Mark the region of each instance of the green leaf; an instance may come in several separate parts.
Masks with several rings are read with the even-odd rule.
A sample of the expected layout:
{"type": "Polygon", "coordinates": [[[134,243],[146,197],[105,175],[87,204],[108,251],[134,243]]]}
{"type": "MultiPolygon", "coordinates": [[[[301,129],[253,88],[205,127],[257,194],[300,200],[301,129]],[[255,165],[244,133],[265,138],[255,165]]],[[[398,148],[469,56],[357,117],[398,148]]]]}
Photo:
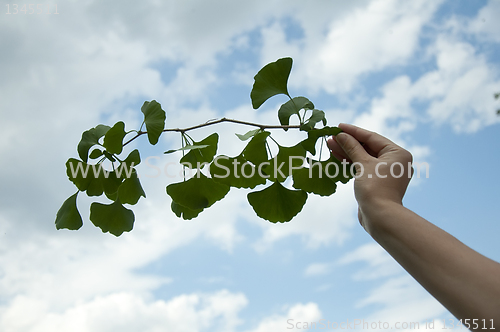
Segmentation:
{"type": "Polygon", "coordinates": [[[86,163],[88,159],[88,153],[91,147],[99,143],[99,139],[106,134],[110,127],[105,125],[100,124],[94,128],[92,128],[82,133],[82,137],[78,145],[77,150],[80,157],[86,163]]]}
{"type": "Polygon", "coordinates": [[[317,123],[321,121],[323,124],[323,126],[325,126],[327,122],[324,112],[320,110],[314,109],[310,118],[301,126],[300,130],[305,131],[309,131],[313,129],[317,123]]]}
{"type": "Polygon", "coordinates": [[[164,110],[162,110],[160,104],[154,100],[150,102],[145,101],[141,109],[144,115],[144,122],[146,126],[148,137],[149,142],[153,145],[157,144],[160,136],[164,129],[165,125],[166,114],[164,110]]]}
{"type": "Polygon", "coordinates": [[[123,183],[119,186],[118,191],[118,197],[120,201],[124,204],[128,204],[135,205],[141,197],[147,198],[135,170],[134,169],[130,178],[125,179],[123,183]]]}
{"type": "Polygon", "coordinates": [[[181,158],[180,162],[187,165],[189,168],[194,169],[198,168],[198,165],[202,165],[204,163],[210,163],[213,159],[217,151],[217,146],[219,137],[217,133],[214,133],[199,142],[194,142],[193,146],[205,146],[207,147],[191,149],[186,155],[181,158]]]}
{"type": "MultiPolygon", "coordinates": [[[[314,104],[308,99],[304,97],[296,97],[282,104],[278,112],[278,117],[281,125],[289,125],[289,118],[294,114],[299,115],[299,111],[302,109],[314,109],[314,104]]],[[[285,131],[289,130],[286,127],[285,131]]]]}
{"type": "MultiPolygon", "coordinates": [[[[304,167],[304,168],[297,170],[293,173],[293,187],[297,189],[301,189],[309,193],[313,193],[322,196],[328,196],[334,193],[336,190],[337,185],[336,185],[334,180],[325,174],[326,166],[329,161],[318,162],[320,161],[313,161],[309,168],[304,167]]],[[[329,170],[332,167],[328,167],[329,170]]]]}
{"type": "Polygon", "coordinates": [[[192,150],[198,149],[202,149],[207,147],[210,145],[188,145],[182,148],[176,149],[172,149],[165,152],[164,153],[164,154],[168,154],[179,151],[192,150]]]}
{"type": "Polygon", "coordinates": [[[336,127],[330,127],[326,126],[320,129],[312,129],[308,131],[308,138],[302,141],[301,143],[304,148],[305,149],[309,152],[314,155],[316,154],[316,150],[315,147],[317,140],[319,137],[328,136],[335,136],[342,131],[340,128],[336,127]]]}
{"type": "Polygon", "coordinates": [[[264,162],[268,160],[268,155],[266,145],[266,140],[270,133],[265,131],[262,131],[254,136],[244,149],[242,153],[244,158],[252,163],[257,166],[264,162]]]}
{"type": "Polygon", "coordinates": [[[127,167],[129,169],[138,165],[141,163],[141,160],[139,151],[136,149],[132,151],[123,162],[127,167]]]}
{"type": "Polygon", "coordinates": [[[117,177],[116,172],[112,170],[109,174],[108,178],[106,178],[102,179],[102,186],[105,194],[108,198],[109,199],[114,201],[117,199],[118,191],[119,188],[123,181],[123,177],[117,177]]]}
{"type": "Polygon", "coordinates": [[[245,141],[249,139],[249,138],[254,136],[258,133],[262,131],[261,129],[254,129],[256,130],[251,130],[247,132],[247,133],[243,135],[239,134],[235,134],[241,141],[245,141]]]}
{"type": "Polygon", "coordinates": [[[55,224],[57,229],[61,229],[78,230],[83,224],[81,216],[77,208],[76,201],[78,192],[71,196],[63,203],[61,207],[57,213],[55,224]]]}
{"type": "Polygon", "coordinates": [[[219,183],[225,184],[232,187],[241,188],[255,188],[257,185],[266,183],[266,179],[258,175],[258,168],[251,164],[240,155],[234,158],[230,158],[226,156],[220,156],[216,157],[210,166],[210,173],[213,180],[219,183]]]}
{"type": "Polygon", "coordinates": [[[230,188],[229,186],[216,182],[212,179],[207,177],[200,172],[197,172],[194,177],[186,181],[171,184],[166,187],[167,193],[175,202],[192,210],[197,210],[209,207],[226,196],[230,188]]]}
{"type": "Polygon", "coordinates": [[[306,151],[300,143],[299,143],[294,146],[290,147],[285,147],[279,146],[279,152],[274,158],[270,160],[270,164],[264,167],[264,172],[270,176],[269,180],[283,182],[288,176],[292,175],[292,168],[297,169],[303,165],[305,159],[306,151]]]}
{"type": "Polygon", "coordinates": [[[68,177],[80,191],[86,191],[88,196],[101,196],[104,190],[103,181],[109,177],[110,172],[104,169],[101,164],[88,164],[70,157],[66,164],[66,170],[68,177]]]}
{"type": "Polygon", "coordinates": [[[292,66],[292,58],[283,58],[268,64],[260,70],[254,78],[255,80],[251,93],[251,97],[253,108],[256,109],[260,107],[266,100],[275,95],[282,94],[289,96],[287,88],[287,82],[292,66]]]}
{"type": "Polygon", "coordinates": [[[307,199],[307,193],[302,190],[291,190],[284,187],[278,182],[274,182],[272,185],[260,191],[252,192],[247,195],[247,198],[257,215],[262,218],[275,223],[278,222],[285,222],[289,221],[300,212],[307,199]]]}
{"type": "Polygon", "coordinates": [[[116,160],[113,156],[112,154],[105,150],[104,152],[103,150],[103,154],[109,161],[113,162],[117,161],[116,160]]]}
{"type": "Polygon", "coordinates": [[[335,182],[339,181],[345,184],[354,177],[355,173],[355,167],[351,173],[351,169],[352,163],[346,163],[342,164],[342,162],[336,159],[332,154],[329,159],[325,162],[325,166],[324,170],[326,174],[329,174],[329,177],[335,182]],[[338,170],[338,172],[335,171],[338,170]]]}
{"type": "Polygon", "coordinates": [[[89,158],[92,159],[96,159],[102,156],[103,155],[103,151],[98,149],[95,149],[90,153],[89,158]]]}
{"type": "Polygon", "coordinates": [[[112,128],[108,130],[104,137],[103,145],[110,154],[121,154],[123,147],[123,140],[126,134],[124,130],[125,125],[122,121],[118,121],[112,128]]]}
{"type": "Polygon", "coordinates": [[[203,210],[204,209],[201,209],[193,210],[179,204],[174,201],[172,201],[171,206],[172,211],[180,218],[182,217],[185,220],[190,220],[197,217],[203,210]]]}
{"type": "Polygon", "coordinates": [[[87,175],[92,172],[92,171],[88,164],[74,158],[70,158],[66,163],[66,173],[70,181],[74,183],[77,188],[81,191],[86,191],[90,183],[92,178],[87,175]]]}
{"type": "Polygon", "coordinates": [[[108,205],[95,202],[91,204],[90,211],[90,219],[95,226],[101,228],[103,233],[108,232],[118,237],[124,232],[128,232],[132,230],[135,218],[133,212],[125,207],[118,200],[108,205]]]}

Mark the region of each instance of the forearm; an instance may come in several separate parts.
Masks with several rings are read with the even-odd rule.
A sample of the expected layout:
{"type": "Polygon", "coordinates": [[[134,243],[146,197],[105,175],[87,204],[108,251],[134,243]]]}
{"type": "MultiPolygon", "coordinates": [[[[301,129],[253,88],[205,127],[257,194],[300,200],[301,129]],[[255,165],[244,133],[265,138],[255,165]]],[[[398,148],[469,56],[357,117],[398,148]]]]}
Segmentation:
{"type": "Polygon", "coordinates": [[[385,249],[424,287],[454,315],[458,318],[494,319],[495,328],[500,328],[500,264],[487,258],[468,247],[449,234],[397,203],[391,202],[379,202],[360,206],[360,212],[369,233],[385,249]]]}

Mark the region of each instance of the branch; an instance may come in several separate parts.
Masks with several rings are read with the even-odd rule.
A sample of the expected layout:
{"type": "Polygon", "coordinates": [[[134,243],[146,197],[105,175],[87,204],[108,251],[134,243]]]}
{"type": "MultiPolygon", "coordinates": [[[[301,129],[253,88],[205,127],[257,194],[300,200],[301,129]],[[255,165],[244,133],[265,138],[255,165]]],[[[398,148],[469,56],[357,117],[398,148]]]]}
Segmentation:
{"type": "MultiPolygon", "coordinates": [[[[179,132],[183,133],[192,130],[212,125],[224,122],[228,122],[257,127],[263,130],[266,129],[299,129],[301,125],[266,125],[232,119],[224,118],[216,120],[208,121],[205,123],[190,127],[186,128],[172,128],[164,129],[163,132],[179,132]]],[[[147,131],[138,131],[137,134],[125,143],[122,145],[125,146],[144,134],[147,134],[147,131]]]]}

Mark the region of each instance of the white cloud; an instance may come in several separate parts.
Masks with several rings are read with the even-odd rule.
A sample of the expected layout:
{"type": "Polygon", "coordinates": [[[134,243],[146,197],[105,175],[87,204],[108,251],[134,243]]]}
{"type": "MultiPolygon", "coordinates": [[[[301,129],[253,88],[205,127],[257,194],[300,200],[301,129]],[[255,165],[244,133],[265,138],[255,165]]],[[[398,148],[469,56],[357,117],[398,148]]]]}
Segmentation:
{"type": "Polygon", "coordinates": [[[316,303],[308,303],[306,304],[297,304],[289,308],[286,314],[280,315],[274,315],[263,319],[255,329],[245,331],[248,332],[282,332],[289,331],[292,329],[303,328],[305,323],[316,322],[320,320],[322,315],[316,303]]]}
{"type": "Polygon", "coordinates": [[[468,22],[465,22],[465,31],[477,35],[480,39],[484,39],[488,41],[500,42],[500,34],[497,32],[500,31],[500,23],[498,19],[500,12],[500,2],[493,0],[489,0],[487,5],[480,9],[476,17],[468,22]]]}
{"type": "Polygon", "coordinates": [[[301,213],[295,217],[292,221],[283,224],[259,223],[263,231],[263,236],[256,244],[257,251],[266,251],[276,241],[291,236],[298,236],[308,248],[312,249],[333,243],[340,245],[349,237],[348,229],[352,228],[356,224],[355,213],[357,204],[353,196],[351,185],[338,185],[337,192],[330,197],[320,197],[313,194],[309,195],[301,213]]]}
{"type": "Polygon", "coordinates": [[[322,275],[327,274],[329,273],[331,264],[327,263],[313,263],[309,265],[308,265],[305,270],[304,272],[304,276],[309,277],[322,275]]]}
{"type": "Polygon", "coordinates": [[[371,1],[366,7],[356,8],[340,19],[331,21],[326,38],[320,38],[318,44],[308,45],[305,49],[308,55],[307,68],[303,67],[299,69],[302,85],[313,90],[321,89],[331,93],[344,93],[350,91],[358,81],[361,75],[382,70],[395,65],[404,65],[413,56],[419,45],[419,36],[422,28],[431,18],[442,1],[420,1],[404,2],[392,1],[371,1]]]}
{"type": "Polygon", "coordinates": [[[445,35],[441,35],[437,39],[432,51],[436,58],[437,70],[424,74],[412,87],[415,98],[429,101],[428,115],[438,124],[449,122],[456,132],[474,132],[485,126],[500,122],[495,113],[495,102],[493,98],[493,93],[500,89],[500,82],[498,68],[493,67],[486,61],[485,57],[477,53],[472,45],[464,42],[457,41],[445,35]]]}
{"type": "Polygon", "coordinates": [[[188,332],[207,331],[233,331],[242,323],[237,314],[246,306],[248,302],[245,296],[239,293],[231,293],[224,290],[215,293],[207,294],[187,294],[178,296],[168,301],[148,299],[133,293],[121,292],[97,297],[89,301],[75,304],[60,311],[50,311],[45,302],[33,298],[20,296],[16,298],[8,309],[4,309],[0,323],[1,331],[32,332],[71,331],[82,332],[141,331],[149,332],[162,331],[188,332]]]}

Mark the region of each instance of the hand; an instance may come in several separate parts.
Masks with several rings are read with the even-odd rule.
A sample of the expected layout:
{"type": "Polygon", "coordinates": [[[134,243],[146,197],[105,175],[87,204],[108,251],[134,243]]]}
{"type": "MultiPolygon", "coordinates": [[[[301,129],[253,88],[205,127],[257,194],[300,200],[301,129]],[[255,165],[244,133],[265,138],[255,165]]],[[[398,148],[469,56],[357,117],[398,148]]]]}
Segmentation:
{"type": "Polygon", "coordinates": [[[411,165],[412,157],[410,153],[386,138],[376,133],[348,124],[340,124],[339,126],[344,132],[328,140],[328,145],[333,155],[341,161],[345,159],[356,163],[356,177],[354,185],[355,195],[359,205],[358,216],[361,223],[365,229],[369,231],[364,215],[371,213],[373,209],[380,208],[380,204],[391,202],[402,204],[402,200],[405,193],[413,172],[411,165]]]}

